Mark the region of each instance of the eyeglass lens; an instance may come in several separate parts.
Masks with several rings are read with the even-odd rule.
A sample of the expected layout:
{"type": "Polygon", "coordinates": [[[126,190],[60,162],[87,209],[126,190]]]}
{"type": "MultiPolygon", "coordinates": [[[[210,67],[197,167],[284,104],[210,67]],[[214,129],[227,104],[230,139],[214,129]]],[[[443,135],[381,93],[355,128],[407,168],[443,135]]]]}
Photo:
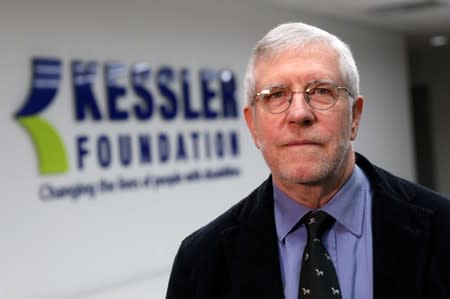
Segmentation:
{"type": "Polygon", "coordinates": [[[286,87],[273,87],[263,90],[259,95],[262,104],[267,111],[274,113],[280,113],[288,109],[293,99],[294,93],[304,93],[304,97],[307,103],[313,108],[320,110],[326,110],[331,108],[336,102],[339,95],[339,88],[334,84],[326,82],[316,82],[306,87],[305,91],[292,91],[286,87]]]}

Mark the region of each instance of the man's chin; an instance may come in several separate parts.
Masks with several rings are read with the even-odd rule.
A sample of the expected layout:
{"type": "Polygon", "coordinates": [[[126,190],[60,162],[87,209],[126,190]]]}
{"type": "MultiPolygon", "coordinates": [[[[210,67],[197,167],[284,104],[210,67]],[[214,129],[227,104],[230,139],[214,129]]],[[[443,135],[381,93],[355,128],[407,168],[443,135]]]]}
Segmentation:
{"type": "Polygon", "coordinates": [[[285,178],[289,181],[296,184],[311,185],[320,185],[327,177],[327,172],[322,170],[321,172],[316,165],[315,169],[304,169],[292,171],[291,173],[287,173],[285,174],[285,178]]]}

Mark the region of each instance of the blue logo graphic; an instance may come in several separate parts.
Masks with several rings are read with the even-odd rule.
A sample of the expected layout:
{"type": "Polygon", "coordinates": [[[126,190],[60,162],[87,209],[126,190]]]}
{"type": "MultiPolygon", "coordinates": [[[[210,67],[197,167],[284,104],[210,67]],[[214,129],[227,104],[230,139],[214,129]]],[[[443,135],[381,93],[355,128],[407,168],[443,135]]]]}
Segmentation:
{"type": "Polygon", "coordinates": [[[30,136],[36,150],[39,162],[39,172],[43,175],[65,173],[69,168],[67,155],[65,147],[59,134],[49,122],[38,115],[48,107],[54,99],[57,93],[61,80],[62,67],[59,59],[35,58],[32,61],[32,78],[31,89],[27,99],[24,104],[15,115],[18,122],[23,126],[30,136]]]}

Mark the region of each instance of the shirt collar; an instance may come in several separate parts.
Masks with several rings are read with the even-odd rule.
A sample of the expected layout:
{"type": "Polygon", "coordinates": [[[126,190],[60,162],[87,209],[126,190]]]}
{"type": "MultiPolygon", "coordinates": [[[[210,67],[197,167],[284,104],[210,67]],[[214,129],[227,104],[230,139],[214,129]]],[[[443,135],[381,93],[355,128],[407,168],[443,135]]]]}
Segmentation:
{"type": "MultiPolygon", "coordinates": [[[[337,222],[341,224],[346,229],[359,238],[362,234],[363,220],[367,192],[368,182],[362,170],[356,165],[350,177],[336,194],[325,206],[320,209],[328,213],[335,218],[337,222]]],[[[277,234],[281,242],[294,228],[302,217],[311,210],[290,198],[285,194],[273,183],[275,207],[275,218],[277,234]]]]}

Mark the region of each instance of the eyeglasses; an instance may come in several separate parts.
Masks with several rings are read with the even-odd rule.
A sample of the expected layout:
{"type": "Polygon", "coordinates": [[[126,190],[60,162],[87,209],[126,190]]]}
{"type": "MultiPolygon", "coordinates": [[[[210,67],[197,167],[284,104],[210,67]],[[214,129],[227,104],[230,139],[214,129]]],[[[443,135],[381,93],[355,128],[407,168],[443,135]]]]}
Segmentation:
{"type": "Polygon", "coordinates": [[[319,110],[327,110],[333,107],[336,103],[340,95],[341,90],[345,91],[349,96],[353,96],[346,87],[338,86],[332,82],[322,81],[314,81],[306,86],[305,90],[297,90],[293,91],[286,87],[282,86],[274,86],[265,88],[254,96],[255,101],[260,101],[264,109],[270,113],[277,114],[284,112],[290,107],[295,93],[303,93],[305,101],[307,102],[310,107],[319,110]]]}

